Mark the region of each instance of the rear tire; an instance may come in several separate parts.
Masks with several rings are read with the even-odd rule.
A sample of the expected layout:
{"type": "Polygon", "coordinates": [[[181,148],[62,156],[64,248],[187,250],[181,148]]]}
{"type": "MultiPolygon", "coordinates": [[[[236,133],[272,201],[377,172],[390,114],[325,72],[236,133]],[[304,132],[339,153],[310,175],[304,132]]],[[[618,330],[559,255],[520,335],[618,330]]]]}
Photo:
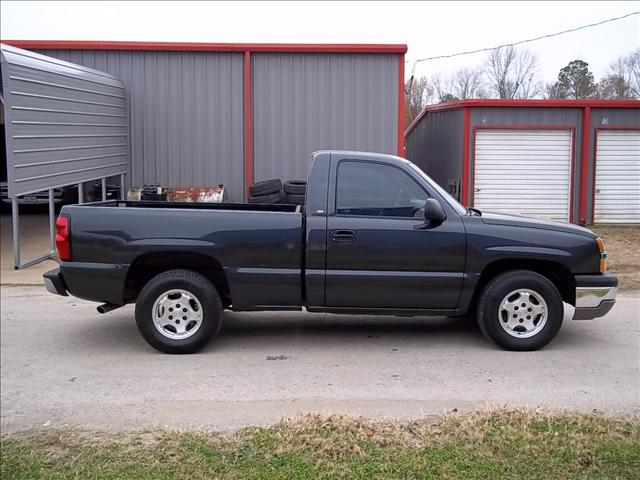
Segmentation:
{"type": "Polygon", "coordinates": [[[528,270],[520,270],[503,273],[497,276],[486,285],[479,298],[477,306],[477,321],[483,335],[506,350],[523,351],[537,350],[548,344],[556,336],[562,325],[564,313],[562,298],[555,285],[544,276],[528,270]]]}
{"type": "Polygon", "coordinates": [[[177,354],[194,353],[206,345],[220,331],[223,306],[215,286],[204,276],[191,270],[169,270],[158,275],[147,283],[139,294],[135,309],[135,316],[138,329],[149,345],[164,353],[177,354]]]}

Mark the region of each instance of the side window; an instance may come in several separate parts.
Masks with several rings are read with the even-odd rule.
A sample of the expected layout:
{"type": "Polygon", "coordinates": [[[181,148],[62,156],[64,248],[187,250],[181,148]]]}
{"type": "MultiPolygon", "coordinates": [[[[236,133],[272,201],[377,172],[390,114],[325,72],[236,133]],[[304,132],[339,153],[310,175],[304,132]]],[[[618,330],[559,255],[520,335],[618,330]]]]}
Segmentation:
{"type": "Polygon", "coordinates": [[[338,164],[336,199],[336,214],[341,215],[411,217],[423,216],[422,210],[428,196],[420,186],[408,175],[395,167],[375,163],[344,161],[338,164]]]}

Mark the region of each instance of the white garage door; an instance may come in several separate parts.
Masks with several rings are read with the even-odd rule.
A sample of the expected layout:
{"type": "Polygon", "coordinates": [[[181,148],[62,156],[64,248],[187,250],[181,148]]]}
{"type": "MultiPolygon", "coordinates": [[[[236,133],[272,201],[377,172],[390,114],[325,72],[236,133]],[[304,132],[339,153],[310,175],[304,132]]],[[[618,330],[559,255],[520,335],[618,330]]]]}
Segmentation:
{"type": "Polygon", "coordinates": [[[548,130],[482,129],[477,131],[475,148],[474,205],[483,210],[565,221],[569,220],[571,169],[572,135],[570,130],[548,130]]]}
{"type": "Polygon", "coordinates": [[[594,219],[595,223],[640,223],[640,131],[624,130],[599,130],[597,136],[596,158],[595,203],[594,219]]]}

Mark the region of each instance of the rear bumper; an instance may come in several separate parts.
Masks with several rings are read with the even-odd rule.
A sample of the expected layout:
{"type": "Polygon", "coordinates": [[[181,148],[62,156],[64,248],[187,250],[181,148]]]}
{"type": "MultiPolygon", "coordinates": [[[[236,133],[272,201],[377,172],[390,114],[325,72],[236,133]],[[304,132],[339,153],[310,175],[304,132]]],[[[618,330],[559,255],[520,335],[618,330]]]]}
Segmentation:
{"type": "Polygon", "coordinates": [[[588,275],[575,275],[576,289],[576,302],[573,320],[586,320],[601,317],[607,314],[611,309],[615,303],[618,281],[614,275],[606,272],[602,274],[588,275]]]}
{"type": "Polygon", "coordinates": [[[51,293],[64,296],[68,296],[68,292],[61,273],[59,268],[57,268],[47,272],[43,274],[44,284],[46,289],[51,293]]]}
{"type": "Polygon", "coordinates": [[[49,292],[65,296],[69,295],[91,301],[121,305],[125,304],[123,294],[128,265],[122,265],[76,262],[62,262],[59,268],[47,272],[43,275],[45,286],[49,292]]]}

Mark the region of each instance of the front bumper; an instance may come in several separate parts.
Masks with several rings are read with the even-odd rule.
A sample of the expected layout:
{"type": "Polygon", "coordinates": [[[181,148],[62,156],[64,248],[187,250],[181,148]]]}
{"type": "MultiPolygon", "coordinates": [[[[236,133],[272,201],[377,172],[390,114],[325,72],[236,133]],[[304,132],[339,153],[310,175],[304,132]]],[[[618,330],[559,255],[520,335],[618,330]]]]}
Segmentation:
{"type": "Polygon", "coordinates": [[[43,274],[44,284],[46,289],[51,293],[60,295],[64,296],[68,296],[67,288],[62,275],[59,268],[57,268],[47,272],[43,274]]]}
{"type": "Polygon", "coordinates": [[[575,275],[576,289],[576,298],[575,311],[573,317],[574,320],[586,320],[601,317],[607,314],[611,309],[615,303],[618,281],[616,277],[608,272],[602,274],[586,275],[575,275]]]}

